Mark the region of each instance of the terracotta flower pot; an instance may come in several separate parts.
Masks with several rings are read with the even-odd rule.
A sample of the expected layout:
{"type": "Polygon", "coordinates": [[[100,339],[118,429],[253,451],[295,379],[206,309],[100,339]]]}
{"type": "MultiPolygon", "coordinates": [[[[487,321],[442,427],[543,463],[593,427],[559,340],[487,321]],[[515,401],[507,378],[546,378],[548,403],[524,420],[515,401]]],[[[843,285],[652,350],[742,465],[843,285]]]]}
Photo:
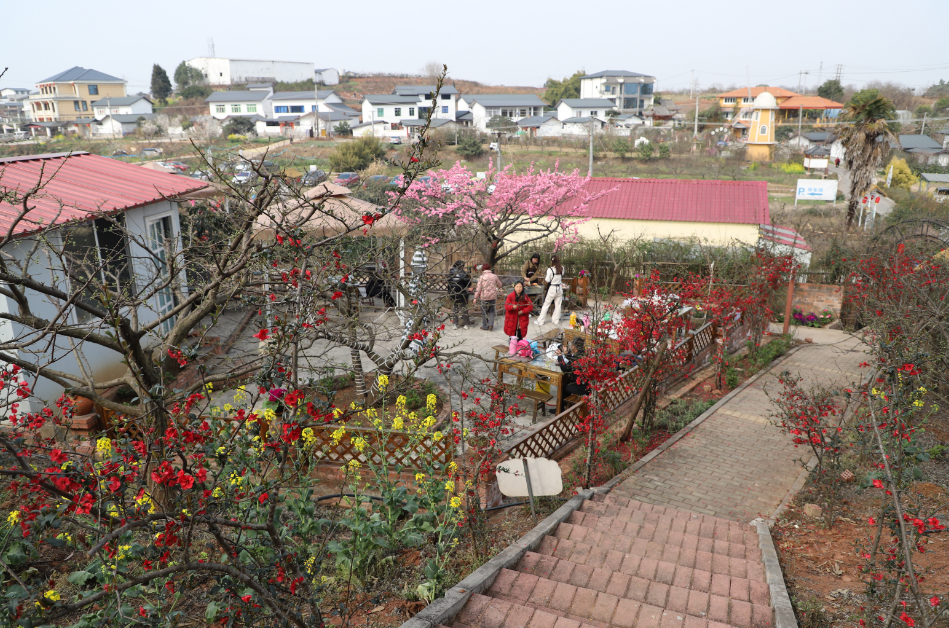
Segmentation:
{"type": "Polygon", "coordinates": [[[92,413],[94,409],[94,403],[92,400],[82,396],[71,396],[73,403],[73,411],[75,415],[80,416],[92,413]]]}

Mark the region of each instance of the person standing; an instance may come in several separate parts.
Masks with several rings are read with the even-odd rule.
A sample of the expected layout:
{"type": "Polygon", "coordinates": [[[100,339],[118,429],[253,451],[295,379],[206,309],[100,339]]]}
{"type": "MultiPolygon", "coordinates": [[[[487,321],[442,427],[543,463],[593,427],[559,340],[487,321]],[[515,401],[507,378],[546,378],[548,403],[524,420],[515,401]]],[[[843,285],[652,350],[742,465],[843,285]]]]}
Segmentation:
{"type": "Polygon", "coordinates": [[[477,286],[474,295],[475,300],[480,300],[483,316],[481,328],[483,330],[493,331],[496,314],[496,301],[498,292],[503,286],[501,280],[492,272],[490,264],[486,263],[482,266],[481,275],[478,280],[477,286]]]}
{"type": "Polygon", "coordinates": [[[528,330],[529,316],[533,309],[533,304],[526,292],[522,280],[515,283],[513,291],[507,297],[505,303],[505,315],[504,332],[509,336],[518,340],[525,338],[528,330]]]}
{"type": "Polygon", "coordinates": [[[547,291],[542,308],[536,323],[539,327],[543,325],[551,304],[553,304],[552,322],[558,326],[560,325],[562,301],[563,295],[563,268],[557,255],[551,257],[551,263],[545,274],[545,282],[547,285],[547,291]]]}
{"type": "Polygon", "coordinates": [[[450,270],[447,283],[448,287],[448,293],[453,305],[452,322],[456,331],[461,324],[467,330],[471,322],[468,312],[468,294],[471,290],[471,277],[465,270],[463,260],[458,260],[453,265],[450,270]]]}

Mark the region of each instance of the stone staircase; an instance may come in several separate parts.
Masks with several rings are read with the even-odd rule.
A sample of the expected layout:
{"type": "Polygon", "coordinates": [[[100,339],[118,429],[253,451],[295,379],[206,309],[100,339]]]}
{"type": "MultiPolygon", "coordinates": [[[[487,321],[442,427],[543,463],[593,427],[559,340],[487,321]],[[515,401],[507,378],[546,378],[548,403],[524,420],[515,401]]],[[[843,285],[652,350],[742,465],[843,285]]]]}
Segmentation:
{"type": "Polygon", "coordinates": [[[543,538],[537,552],[527,552],[514,569],[503,569],[486,593],[473,595],[450,624],[451,628],[763,628],[775,624],[757,533],[751,525],[632,500],[616,489],[607,496],[598,495],[586,502],[550,535],[543,538]]]}

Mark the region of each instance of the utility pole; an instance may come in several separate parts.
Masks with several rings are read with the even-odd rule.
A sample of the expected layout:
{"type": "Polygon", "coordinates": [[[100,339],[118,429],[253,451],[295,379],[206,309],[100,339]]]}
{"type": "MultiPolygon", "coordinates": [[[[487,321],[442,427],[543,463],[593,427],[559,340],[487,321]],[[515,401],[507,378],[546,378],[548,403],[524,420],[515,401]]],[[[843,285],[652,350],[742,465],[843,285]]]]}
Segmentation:
{"type": "Polygon", "coordinates": [[[694,86],[694,70],[691,71],[690,88],[690,100],[693,96],[694,86]]]}
{"type": "Polygon", "coordinates": [[[800,142],[800,138],[802,129],[802,115],[803,107],[802,104],[799,108],[799,117],[798,134],[798,138],[800,142]]]}
{"type": "Polygon", "coordinates": [[[922,135],[925,133],[925,129],[927,117],[927,113],[925,112],[924,111],[924,115],[920,134],[922,135]]]}
{"type": "Polygon", "coordinates": [[[698,135],[698,129],[699,107],[699,98],[698,93],[696,88],[695,93],[695,110],[694,133],[694,140],[698,135]]]}
{"type": "Polygon", "coordinates": [[[318,139],[319,133],[319,127],[318,108],[319,104],[318,89],[314,74],[314,95],[313,126],[313,130],[314,140],[318,139]]]}
{"type": "Polygon", "coordinates": [[[593,137],[594,123],[595,119],[591,114],[590,119],[589,148],[589,156],[588,177],[592,178],[593,162],[593,137]]]}

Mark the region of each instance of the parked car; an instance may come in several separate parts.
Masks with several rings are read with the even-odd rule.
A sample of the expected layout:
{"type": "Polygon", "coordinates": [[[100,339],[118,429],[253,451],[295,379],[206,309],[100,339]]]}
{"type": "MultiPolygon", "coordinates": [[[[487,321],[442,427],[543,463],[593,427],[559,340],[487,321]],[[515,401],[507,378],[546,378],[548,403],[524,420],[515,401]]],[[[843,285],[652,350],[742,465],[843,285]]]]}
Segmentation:
{"type": "Polygon", "coordinates": [[[148,147],[142,149],[140,153],[142,157],[151,157],[161,155],[163,154],[163,149],[159,147],[148,147]]]}
{"type": "Polygon", "coordinates": [[[188,170],[190,166],[179,161],[165,161],[163,165],[173,168],[179,171],[184,172],[188,170]]]}
{"type": "Polygon", "coordinates": [[[305,186],[314,186],[326,180],[327,176],[326,172],[318,169],[316,170],[311,170],[305,173],[301,180],[301,184],[305,186]]]}
{"type": "Polygon", "coordinates": [[[125,150],[123,149],[116,149],[112,154],[112,156],[117,157],[127,157],[132,155],[125,150]]]}
{"type": "Polygon", "coordinates": [[[358,183],[359,179],[359,175],[354,172],[343,172],[338,175],[334,181],[335,184],[345,186],[347,187],[358,183]]]}
{"type": "Polygon", "coordinates": [[[368,178],[365,182],[362,187],[364,188],[373,183],[380,184],[384,184],[389,181],[389,177],[385,175],[373,175],[368,178]]]}
{"type": "Polygon", "coordinates": [[[249,171],[241,171],[236,173],[232,179],[232,183],[241,185],[249,183],[253,181],[256,177],[256,173],[249,171]]]}
{"type": "Polygon", "coordinates": [[[205,170],[194,170],[189,176],[194,179],[205,181],[211,181],[212,177],[212,172],[205,170]]]}
{"type": "Polygon", "coordinates": [[[400,145],[402,144],[402,140],[400,137],[394,136],[389,138],[389,143],[393,145],[400,145]]]}

